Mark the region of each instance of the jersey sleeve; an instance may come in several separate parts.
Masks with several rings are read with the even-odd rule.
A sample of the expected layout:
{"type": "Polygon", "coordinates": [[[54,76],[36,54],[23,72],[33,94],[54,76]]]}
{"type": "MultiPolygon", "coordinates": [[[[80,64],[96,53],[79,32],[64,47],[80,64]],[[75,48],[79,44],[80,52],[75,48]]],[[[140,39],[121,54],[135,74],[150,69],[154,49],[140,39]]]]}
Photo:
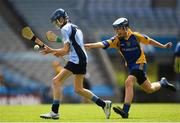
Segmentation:
{"type": "Polygon", "coordinates": [[[71,28],[62,28],[61,31],[62,37],[62,41],[65,43],[70,43],[70,34],[71,28]]]}
{"type": "Polygon", "coordinates": [[[147,35],[138,33],[139,32],[134,32],[134,34],[138,41],[144,44],[149,44],[151,37],[150,39],[147,35]]]}
{"type": "Polygon", "coordinates": [[[104,49],[111,48],[118,48],[118,44],[120,44],[118,42],[120,41],[113,37],[107,40],[102,41],[103,45],[104,45],[104,49]]]}

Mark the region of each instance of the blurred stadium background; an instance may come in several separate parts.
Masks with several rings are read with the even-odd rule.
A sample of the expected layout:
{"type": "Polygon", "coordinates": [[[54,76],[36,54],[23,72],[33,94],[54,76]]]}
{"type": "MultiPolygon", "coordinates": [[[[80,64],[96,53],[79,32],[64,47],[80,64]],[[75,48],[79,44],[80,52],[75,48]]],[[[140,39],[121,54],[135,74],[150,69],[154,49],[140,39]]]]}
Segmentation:
{"type": "MultiPolygon", "coordinates": [[[[55,44],[45,41],[45,32],[51,30],[57,33],[59,33],[50,22],[50,15],[55,9],[60,8],[67,10],[71,21],[79,26],[84,33],[84,43],[103,40],[113,35],[112,23],[119,17],[125,17],[129,19],[132,29],[145,34],[153,38],[162,43],[169,41],[173,41],[173,48],[166,50],[156,48],[149,46],[143,46],[147,55],[148,63],[148,71],[149,79],[153,81],[159,80],[162,76],[166,76],[172,83],[177,84],[177,78],[173,68],[174,60],[174,49],[177,43],[180,39],[180,0],[0,0],[0,80],[0,104],[30,104],[51,103],[52,99],[51,84],[51,80],[55,74],[54,69],[52,65],[53,61],[58,61],[62,65],[64,65],[63,60],[50,55],[44,56],[33,50],[33,44],[32,44],[21,37],[20,30],[25,26],[29,25],[44,42],[55,48],[63,47],[61,44],[55,44]]],[[[124,65],[124,61],[115,50],[101,50],[96,50],[88,51],[89,60],[87,77],[90,88],[96,94],[104,98],[110,99],[115,102],[123,102],[124,92],[124,81],[127,75],[127,71],[124,65]]],[[[148,96],[135,85],[135,93],[134,102],[172,102],[176,103],[180,102],[180,91],[173,93],[168,92],[164,90],[148,96]]],[[[65,82],[65,85],[63,91],[64,96],[63,103],[78,103],[83,100],[73,92],[72,77],[65,82]]]]}

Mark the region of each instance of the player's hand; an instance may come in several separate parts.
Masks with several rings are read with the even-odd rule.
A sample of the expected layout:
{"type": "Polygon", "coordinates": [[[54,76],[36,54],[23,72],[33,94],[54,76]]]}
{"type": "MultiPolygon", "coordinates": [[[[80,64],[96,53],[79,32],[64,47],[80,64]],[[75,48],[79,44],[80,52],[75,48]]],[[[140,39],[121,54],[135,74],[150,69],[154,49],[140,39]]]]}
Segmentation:
{"type": "Polygon", "coordinates": [[[85,49],[90,50],[92,48],[91,45],[92,44],[84,44],[85,49]]]}
{"type": "Polygon", "coordinates": [[[46,45],[45,45],[44,49],[39,52],[42,53],[44,55],[45,55],[52,52],[53,50],[53,49],[49,47],[46,45]]]}
{"type": "Polygon", "coordinates": [[[46,32],[46,37],[48,41],[55,42],[57,37],[57,35],[51,31],[47,31],[49,32],[46,32]]]}
{"type": "Polygon", "coordinates": [[[169,42],[165,44],[164,47],[167,48],[171,48],[172,46],[172,42],[169,42]]]}
{"type": "Polygon", "coordinates": [[[52,54],[57,57],[62,57],[61,53],[56,51],[57,52],[53,52],[52,54]]]}

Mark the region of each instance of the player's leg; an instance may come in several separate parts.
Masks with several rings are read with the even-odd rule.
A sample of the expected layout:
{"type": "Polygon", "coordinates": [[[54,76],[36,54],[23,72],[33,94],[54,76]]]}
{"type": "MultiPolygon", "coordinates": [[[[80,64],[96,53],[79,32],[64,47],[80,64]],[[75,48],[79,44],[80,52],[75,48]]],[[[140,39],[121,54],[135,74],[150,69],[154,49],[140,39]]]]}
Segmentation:
{"type": "Polygon", "coordinates": [[[155,82],[151,83],[148,79],[146,80],[145,81],[145,82],[139,86],[147,93],[152,93],[159,90],[161,87],[160,83],[159,82],[155,82]]]}
{"type": "Polygon", "coordinates": [[[164,78],[160,78],[162,79],[158,82],[155,82],[151,83],[148,79],[142,84],[140,85],[143,90],[148,93],[152,93],[159,90],[161,87],[164,88],[168,89],[172,91],[176,91],[176,89],[174,85],[168,82],[166,78],[162,77],[164,78]]]}
{"type": "Polygon", "coordinates": [[[53,92],[53,103],[51,108],[51,112],[49,113],[40,115],[41,119],[42,118],[52,119],[50,118],[54,119],[59,119],[58,110],[59,112],[60,97],[61,97],[60,90],[62,86],[65,79],[67,79],[71,74],[72,76],[72,72],[68,70],[63,68],[60,73],[56,75],[53,79],[53,86],[52,84],[53,92]]]}
{"type": "Polygon", "coordinates": [[[63,68],[60,73],[53,78],[53,87],[52,85],[53,89],[53,100],[52,111],[56,113],[58,113],[58,112],[59,104],[58,106],[62,93],[60,93],[60,89],[61,89],[64,82],[64,80],[66,80],[71,74],[72,76],[72,72],[68,70],[63,68]],[[56,105],[57,103],[57,107],[56,105]]]}
{"type": "Polygon", "coordinates": [[[111,101],[105,101],[98,97],[89,90],[88,90],[84,88],[83,87],[84,75],[82,74],[77,74],[75,75],[74,84],[74,88],[75,92],[84,97],[92,101],[98,105],[98,106],[102,107],[106,115],[106,118],[109,119],[111,111],[111,101]]]}
{"type": "Polygon", "coordinates": [[[122,118],[128,118],[128,115],[130,107],[133,97],[134,93],[133,95],[133,86],[136,80],[136,77],[131,75],[129,75],[125,82],[125,98],[123,108],[121,108],[117,106],[118,107],[113,107],[113,109],[114,111],[122,116],[122,118]]]}
{"type": "Polygon", "coordinates": [[[79,94],[84,97],[88,99],[91,99],[93,94],[92,92],[88,90],[83,88],[84,75],[82,74],[76,74],[74,80],[74,89],[77,94],[79,94]]]}
{"type": "Polygon", "coordinates": [[[133,87],[136,80],[136,77],[135,77],[131,75],[129,75],[125,82],[125,99],[124,103],[127,104],[131,104],[134,94],[133,91],[133,87]]]}

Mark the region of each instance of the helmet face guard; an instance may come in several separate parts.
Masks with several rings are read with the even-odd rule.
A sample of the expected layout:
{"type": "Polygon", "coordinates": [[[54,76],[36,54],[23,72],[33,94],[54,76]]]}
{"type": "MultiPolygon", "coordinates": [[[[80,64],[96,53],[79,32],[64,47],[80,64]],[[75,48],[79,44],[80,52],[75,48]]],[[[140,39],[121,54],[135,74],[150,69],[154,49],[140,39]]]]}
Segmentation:
{"type": "Polygon", "coordinates": [[[52,23],[55,27],[57,29],[61,28],[59,27],[61,26],[57,23],[57,19],[56,21],[53,21],[52,23]]]}
{"type": "Polygon", "coordinates": [[[125,26],[119,25],[113,25],[113,28],[116,29],[123,28],[125,26]]]}

